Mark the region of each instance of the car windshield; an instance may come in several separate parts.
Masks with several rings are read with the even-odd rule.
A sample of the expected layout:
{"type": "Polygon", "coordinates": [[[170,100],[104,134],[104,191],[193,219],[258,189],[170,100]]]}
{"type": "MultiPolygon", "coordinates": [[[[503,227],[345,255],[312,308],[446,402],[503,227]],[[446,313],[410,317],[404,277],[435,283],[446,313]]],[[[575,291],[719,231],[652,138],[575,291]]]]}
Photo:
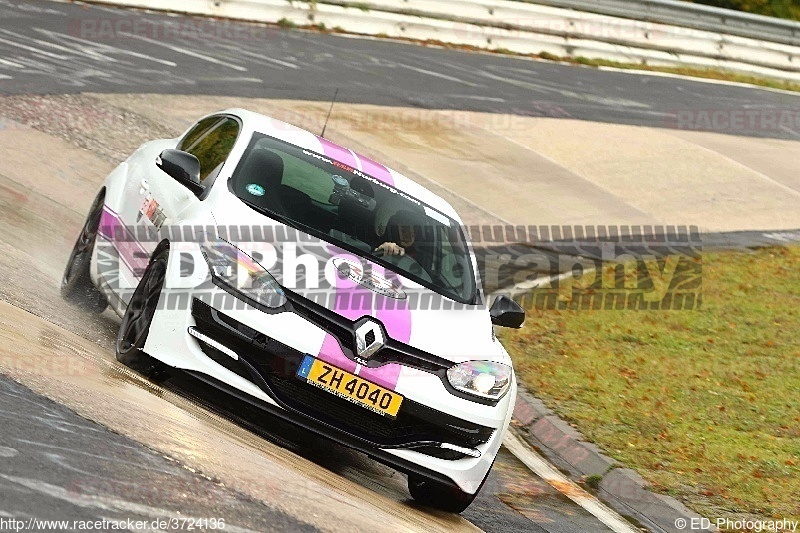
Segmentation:
{"type": "Polygon", "coordinates": [[[323,155],[256,132],[230,181],[230,190],[250,207],[275,216],[284,222],[382,265],[444,296],[465,304],[473,304],[476,300],[476,285],[467,245],[460,225],[454,220],[426,204],[359,170],[323,155]]]}

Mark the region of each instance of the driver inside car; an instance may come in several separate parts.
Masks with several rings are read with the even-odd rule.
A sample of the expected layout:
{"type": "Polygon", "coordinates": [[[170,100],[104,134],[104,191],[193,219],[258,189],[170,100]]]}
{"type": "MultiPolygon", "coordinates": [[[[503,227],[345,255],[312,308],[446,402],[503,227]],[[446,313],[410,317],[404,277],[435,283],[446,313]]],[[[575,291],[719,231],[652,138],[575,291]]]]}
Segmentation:
{"type": "Polygon", "coordinates": [[[419,215],[409,210],[400,210],[391,217],[387,224],[387,230],[385,234],[386,242],[377,247],[373,252],[387,258],[392,257],[392,262],[409,272],[427,281],[432,281],[428,271],[431,261],[429,245],[419,215]]]}
{"type": "Polygon", "coordinates": [[[413,258],[416,254],[416,250],[414,246],[416,239],[415,225],[418,225],[413,213],[407,210],[400,210],[392,216],[387,225],[387,237],[390,239],[376,248],[373,252],[379,252],[386,256],[403,256],[407,255],[413,258]]]}

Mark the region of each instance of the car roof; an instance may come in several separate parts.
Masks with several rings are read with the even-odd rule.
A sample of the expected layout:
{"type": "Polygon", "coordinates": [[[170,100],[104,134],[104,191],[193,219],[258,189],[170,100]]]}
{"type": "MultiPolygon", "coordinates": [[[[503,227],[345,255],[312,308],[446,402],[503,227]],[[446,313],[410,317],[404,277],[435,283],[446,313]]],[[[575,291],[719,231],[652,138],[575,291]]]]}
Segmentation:
{"type": "Polygon", "coordinates": [[[320,154],[357,169],[390,186],[421,201],[453,219],[459,224],[463,224],[458,214],[449,203],[423,186],[400,173],[368,157],[351,150],[313,133],[288,123],[262,114],[239,108],[232,108],[214,114],[226,114],[238,117],[242,120],[244,131],[259,132],[320,154]]]}

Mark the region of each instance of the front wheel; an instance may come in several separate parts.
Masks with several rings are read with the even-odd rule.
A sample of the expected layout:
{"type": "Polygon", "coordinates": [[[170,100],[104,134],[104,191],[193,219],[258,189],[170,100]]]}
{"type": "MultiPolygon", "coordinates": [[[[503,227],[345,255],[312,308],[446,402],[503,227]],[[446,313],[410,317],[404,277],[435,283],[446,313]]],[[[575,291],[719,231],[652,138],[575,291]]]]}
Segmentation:
{"type": "Polygon", "coordinates": [[[123,316],[116,342],[116,358],[120,362],[151,379],[157,381],[162,381],[168,377],[167,366],[147,355],[143,350],[153,318],[155,314],[166,278],[169,249],[161,252],[150,262],[134,292],[123,316]]]}
{"type": "Polygon", "coordinates": [[[61,294],[64,299],[81,307],[92,313],[101,313],[108,305],[106,298],[94,285],[90,276],[90,264],[102,215],[104,200],[104,190],[95,199],[82,229],[76,241],[69,258],[62,278],[60,290],[61,294]]]}
{"type": "Polygon", "coordinates": [[[487,479],[489,474],[487,473],[477,491],[473,494],[466,493],[454,486],[442,484],[438,482],[429,480],[413,474],[409,475],[408,480],[408,488],[410,493],[414,500],[421,504],[448,512],[457,513],[461,513],[469,507],[477,496],[487,479]]]}

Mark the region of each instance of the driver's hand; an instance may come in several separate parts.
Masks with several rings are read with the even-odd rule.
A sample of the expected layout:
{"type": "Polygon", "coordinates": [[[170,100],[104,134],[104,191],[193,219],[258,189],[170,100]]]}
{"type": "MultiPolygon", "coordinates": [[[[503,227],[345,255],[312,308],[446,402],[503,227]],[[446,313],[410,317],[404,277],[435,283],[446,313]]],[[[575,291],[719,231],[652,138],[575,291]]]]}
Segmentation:
{"type": "Polygon", "coordinates": [[[378,252],[382,252],[384,256],[405,256],[405,249],[395,243],[391,242],[386,242],[379,246],[373,251],[378,252]]]}

